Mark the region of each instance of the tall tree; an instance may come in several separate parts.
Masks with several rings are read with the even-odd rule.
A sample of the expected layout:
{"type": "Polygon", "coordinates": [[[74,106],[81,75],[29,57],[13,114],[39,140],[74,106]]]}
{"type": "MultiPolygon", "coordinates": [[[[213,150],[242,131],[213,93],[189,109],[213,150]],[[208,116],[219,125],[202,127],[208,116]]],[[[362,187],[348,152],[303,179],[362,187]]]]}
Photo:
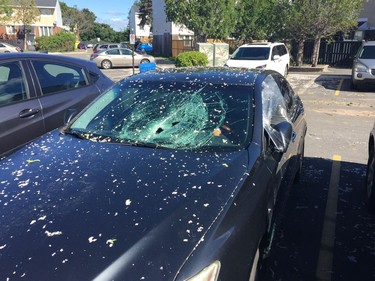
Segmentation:
{"type": "Polygon", "coordinates": [[[24,40],[24,50],[28,49],[27,48],[27,44],[28,34],[27,29],[28,31],[28,26],[32,24],[37,20],[38,20],[40,16],[40,12],[36,5],[35,0],[14,0],[14,13],[13,17],[14,21],[19,23],[23,25],[23,29],[25,37],[24,40]]]}
{"type": "Polygon", "coordinates": [[[312,57],[312,65],[313,67],[317,65],[319,56],[320,43],[322,38],[332,35],[340,31],[346,31],[357,25],[357,20],[364,1],[362,0],[310,0],[310,9],[315,16],[315,20],[311,27],[311,31],[314,41],[314,45],[312,57]]]}
{"type": "Polygon", "coordinates": [[[11,5],[9,5],[9,0],[0,0],[0,24],[2,24],[5,22],[9,21],[13,12],[11,5]]]}
{"type": "Polygon", "coordinates": [[[140,19],[140,26],[143,27],[146,25],[150,26],[152,31],[152,20],[153,16],[152,11],[152,0],[140,0],[136,2],[135,1],[135,5],[139,7],[140,19]]]}
{"type": "Polygon", "coordinates": [[[297,67],[303,63],[303,56],[304,44],[306,40],[311,38],[312,34],[312,26],[314,23],[316,17],[313,10],[311,8],[311,0],[282,0],[277,3],[276,8],[278,12],[280,21],[277,21],[278,25],[275,29],[279,31],[278,33],[285,38],[292,39],[298,43],[298,47],[296,61],[297,67]]]}
{"type": "Polygon", "coordinates": [[[251,0],[253,1],[245,0],[236,1],[236,7],[237,20],[235,28],[232,34],[232,36],[236,38],[239,44],[243,44],[245,42],[250,42],[253,40],[259,40],[268,39],[272,34],[272,23],[275,22],[273,12],[274,8],[273,8],[275,4],[273,0],[251,0]]]}
{"type": "Polygon", "coordinates": [[[77,40],[81,40],[81,35],[85,38],[93,38],[94,34],[95,34],[94,29],[94,25],[96,18],[95,14],[86,8],[79,10],[75,7],[71,7],[67,6],[64,2],[60,2],[61,11],[62,11],[63,24],[69,26],[71,31],[75,33],[77,40]]]}
{"type": "Polygon", "coordinates": [[[226,38],[233,30],[235,25],[237,16],[235,8],[237,0],[218,0],[214,1],[210,0],[191,0],[187,1],[175,0],[165,0],[165,9],[168,20],[178,24],[183,25],[187,28],[193,31],[198,42],[205,42],[207,38],[218,39],[226,38]]]}

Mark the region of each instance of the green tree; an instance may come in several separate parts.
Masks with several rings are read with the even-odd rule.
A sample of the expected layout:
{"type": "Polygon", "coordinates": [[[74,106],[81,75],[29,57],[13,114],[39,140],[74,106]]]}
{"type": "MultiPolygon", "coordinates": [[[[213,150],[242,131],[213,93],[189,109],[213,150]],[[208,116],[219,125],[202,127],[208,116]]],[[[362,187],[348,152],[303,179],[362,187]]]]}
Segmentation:
{"type": "Polygon", "coordinates": [[[93,38],[95,33],[94,29],[94,25],[96,18],[95,14],[86,8],[79,10],[75,7],[71,7],[67,6],[65,2],[60,2],[60,5],[62,13],[63,24],[69,26],[71,31],[75,33],[77,40],[89,40],[86,38],[93,38]]]}
{"type": "Polygon", "coordinates": [[[23,25],[23,29],[25,37],[24,40],[24,50],[28,49],[27,48],[27,42],[28,32],[26,32],[28,26],[29,26],[39,19],[40,15],[40,12],[36,5],[35,0],[14,0],[14,15],[12,16],[14,21],[19,23],[23,25]]]}
{"type": "Polygon", "coordinates": [[[322,38],[333,35],[339,31],[344,31],[344,32],[357,25],[357,20],[362,6],[364,2],[363,0],[310,0],[310,8],[315,20],[312,22],[311,31],[314,41],[314,45],[312,57],[312,67],[316,66],[318,62],[320,43],[322,38]]]}
{"type": "Polygon", "coordinates": [[[175,0],[165,0],[165,9],[168,20],[178,24],[180,24],[193,31],[198,42],[205,42],[207,38],[218,39],[226,38],[233,30],[235,25],[237,16],[235,7],[237,0],[218,0],[214,1],[210,0],[191,0],[187,1],[175,0]]]}
{"type": "Polygon", "coordinates": [[[274,22],[274,30],[278,30],[281,37],[293,40],[298,44],[297,56],[295,61],[297,66],[301,65],[303,62],[303,56],[304,44],[307,39],[311,38],[312,34],[311,26],[312,26],[315,20],[315,15],[311,9],[311,0],[296,0],[292,1],[288,0],[280,0],[275,6],[275,11],[278,11],[279,20],[274,22]]]}
{"type": "Polygon", "coordinates": [[[141,0],[137,1],[133,4],[139,7],[140,19],[140,26],[143,27],[146,25],[147,25],[151,26],[151,30],[152,30],[152,21],[153,17],[152,10],[152,0],[141,0]]]}
{"type": "Polygon", "coordinates": [[[0,0],[0,24],[2,24],[10,19],[13,12],[13,10],[11,6],[9,4],[9,0],[0,0]]]}
{"type": "Polygon", "coordinates": [[[272,29],[273,31],[273,22],[279,22],[275,20],[273,11],[275,5],[273,0],[239,0],[236,4],[236,14],[238,15],[236,25],[232,35],[241,44],[254,40],[262,40],[267,39],[273,34],[272,29]]]}

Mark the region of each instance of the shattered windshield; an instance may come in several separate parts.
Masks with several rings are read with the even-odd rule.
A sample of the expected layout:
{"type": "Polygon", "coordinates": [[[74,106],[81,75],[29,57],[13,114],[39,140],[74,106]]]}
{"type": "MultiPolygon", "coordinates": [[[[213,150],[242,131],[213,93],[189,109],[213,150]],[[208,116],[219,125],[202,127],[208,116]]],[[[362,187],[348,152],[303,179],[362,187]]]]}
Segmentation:
{"type": "Polygon", "coordinates": [[[245,86],[222,84],[199,84],[191,82],[170,82],[138,80],[134,81],[125,81],[116,85],[81,114],[67,131],[82,138],[98,141],[178,149],[197,149],[205,147],[214,147],[239,148],[244,146],[250,141],[253,118],[253,104],[252,91],[249,86],[245,86]]]}
{"type": "Polygon", "coordinates": [[[232,59],[239,60],[267,60],[269,57],[270,52],[270,48],[268,47],[240,47],[233,53],[232,58],[232,59]]]}

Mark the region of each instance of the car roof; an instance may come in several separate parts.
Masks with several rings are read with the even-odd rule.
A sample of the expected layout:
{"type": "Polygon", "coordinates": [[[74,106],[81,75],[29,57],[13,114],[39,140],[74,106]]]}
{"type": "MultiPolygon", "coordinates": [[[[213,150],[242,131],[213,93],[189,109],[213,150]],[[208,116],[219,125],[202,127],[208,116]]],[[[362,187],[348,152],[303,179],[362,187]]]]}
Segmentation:
{"type": "Polygon", "coordinates": [[[375,41],[365,41],[364,43],[363,41],[363,46],[375,46],[375,41]]]}
{"type": "Polygon", "coordinates": [[[252,43],[248,43],[240,46],[241,47],[247,47],[251,48],[252,47],[260,47],[265,46],[269,47],[279,45],[285,45],[284,43],[278,42],[256,42],[252,43]]]}
{"type": "Polygon", "coordinates": [[[177,68],[163,69],[141,73],[125,79],[135,80],[142,79],[149,81],[162,81],[185,82],[221,84],[226,83],[235,85],[252,86],[259,75],[270,71],[252,70],[245,68],[212,67],[200,67],[188,68],[181,67],[183,68],[177,68]]]}
{"type": "Polygon", "coordinates": [[[73,57],[56,55],[52,54],[41,53],[25,52],[19,52],[17,53],[7,53],[1,54],[1,60],[3,61],[7,59],[46,59],[51,60],[62,61],[68,63],[84,65],[96,65],[95,63],[85,59],[73,57]]]}

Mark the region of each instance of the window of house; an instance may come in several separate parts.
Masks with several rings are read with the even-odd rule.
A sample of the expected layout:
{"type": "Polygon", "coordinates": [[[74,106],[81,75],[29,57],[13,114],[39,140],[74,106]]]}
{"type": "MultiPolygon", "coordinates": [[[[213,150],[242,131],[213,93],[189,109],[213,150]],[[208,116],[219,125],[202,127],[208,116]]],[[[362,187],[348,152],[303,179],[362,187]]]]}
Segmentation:
{"type": "Polygon", "coordinates": [[[40,36],[49,36],[53,35],[52,28],[51,26],[40,26],[39,28],[39,32],[40,36]]]}
{"type": "Polygon", "coordinates": [[[6,26],[6,33],[9,34],[16,34],[17,31],[15,26],[13,25],[10,25],[6,26]]]}
{"type": "Polygon", "coordinates": [[[43,16],[49,16],[53,15],[53,9],[43,8],[39,9],[40,11],[40,15],[43,16]]]}

